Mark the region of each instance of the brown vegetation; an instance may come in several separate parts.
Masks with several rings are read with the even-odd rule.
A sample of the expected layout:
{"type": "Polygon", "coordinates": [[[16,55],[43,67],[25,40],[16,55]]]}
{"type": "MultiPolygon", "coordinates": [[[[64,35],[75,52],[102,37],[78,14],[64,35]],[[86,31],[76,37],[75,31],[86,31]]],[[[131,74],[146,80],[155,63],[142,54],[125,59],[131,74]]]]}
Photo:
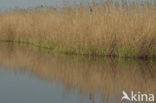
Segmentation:
{"type": "Polygon", "coordinates": [[[150,6],[152,5],[146,4],[140,5],[132,4],[128,6],[128,4],[121,5],[117,4],[115,5],[111,3],[106,3],[101,6],[94,4],[89,7],[89,8],[82,6],[76,8],[68,7],[63,8],[65,9],[57,10],[52,8],[40,9],[17,10],[6,12],[0,14],[0,40],[21,42],[34,44],[34,45],[47,48],[52,49],[52,51],[63,52],[68,53],[94,55],[104,55],[124,57],[156,57],[156,5],[150,6]]]}

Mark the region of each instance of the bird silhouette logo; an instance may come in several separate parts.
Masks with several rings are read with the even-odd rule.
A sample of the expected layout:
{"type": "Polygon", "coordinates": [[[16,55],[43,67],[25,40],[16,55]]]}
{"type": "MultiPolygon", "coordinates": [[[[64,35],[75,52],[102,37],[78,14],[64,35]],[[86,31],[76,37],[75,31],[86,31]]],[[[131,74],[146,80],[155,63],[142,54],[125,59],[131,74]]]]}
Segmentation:
{"type": "Polygon", "coordinates": [[[131,100],[128,95],[125,91],[121,92],[123,93],[123,98],[122,96],[121,102],[123,100],[127,100],[131,101],[131,100]]]}

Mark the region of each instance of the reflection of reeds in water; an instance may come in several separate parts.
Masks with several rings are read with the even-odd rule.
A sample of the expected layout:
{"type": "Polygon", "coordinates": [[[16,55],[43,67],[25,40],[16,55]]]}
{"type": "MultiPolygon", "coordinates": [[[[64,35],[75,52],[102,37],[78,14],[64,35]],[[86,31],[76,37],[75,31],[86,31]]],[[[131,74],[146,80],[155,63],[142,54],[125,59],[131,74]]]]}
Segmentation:
{"type": "Polygon", "coordinates": [[[83,60],[77,57],[74,57],[68,60],[65,59],[60,57],[55,56],[45,53],[38,52],[35,50],[30,49],[20,48],[17,46],[12,47],[12,46],[5,47],[1,46],[0,51],[0,65],[4,67],[9,70],[14,68],[14,69],[18,71],[29,72],[33,75],[37,76],[40,79],[45,79],[51,81],[56,80],[60,80],[65,83],[68,89],[73,88],[77,88],[81,90],[81,91],[85,93],[90,90],[93,95],[95,95],[93,94],[100,90],[107,100],[111,99],[112,96],[117,96],[122,93],[120,92],[123,90],[128,91],[132,90],[141,91],[147,93],[156,93],[156,77],[155,72],[156,74],[156,69],[155,64],[143,62],[140,61],[136,63],[129,63],[129,62],[122,63],[118,61],[112,61],[109,59],[104,60],[106,61],[100,62],[95,62],[97,61],[91,62],[92,63],[83,60]]]}
{"type": "Polygon", "coordinates": [[[52,48],[53,51],[58,52],[63,52],[79,54],[96,55],[104,55],[126,57],[155,57],[156,49],[155,44],[156,46],[156,28],[155,30],[156,24],[156,6],[154,3],[152,6],[147,3],[143,3],[142,5],[134,4],[136,3],[130,5],[126,3],[122,5],[117,4],[113,5],[113,3],[105,3],[100,7],[95,4],[91,5],[89,8],[81,6],[79,8],[65,7],[62,11],[62,8],[59,12],[55,9],[51,8],[39,9],[21,10],[17,10],[10,12],[5,12],[0,14],[0,39],[2,40],[21,42],[34,44],[34,45],[48,48],[52,48]]]}

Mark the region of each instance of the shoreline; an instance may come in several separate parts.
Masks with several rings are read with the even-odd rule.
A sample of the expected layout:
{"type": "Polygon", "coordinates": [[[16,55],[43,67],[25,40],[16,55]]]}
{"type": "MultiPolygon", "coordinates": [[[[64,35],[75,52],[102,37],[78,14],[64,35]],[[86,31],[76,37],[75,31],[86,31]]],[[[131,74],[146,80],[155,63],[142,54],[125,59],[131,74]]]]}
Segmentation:
{"type": "Polygon", "coordinates": [[[93,49],[93,51],[87,51],[84,49],[82,49],[79,53],[78,51],[74,52],[74,50],[72,51],[71,52],[72,48],[60,48],[62,47],[58,45],[53,43],[50,44],[49,42],[49,44],[42,41],[38,41],[27,39],[19,39],[11,40],[7,39],[3,40],[5,39],[0,39],[0,42],[9,43],[16,44],[20,44],[18,45],[22,44],[35,47],[35,48],[48,50],[49,52],[58,54],[71,55],[79,56],[94,57],[98,57],[102,58],[100,57],[116,58],[131,59],[149,60],[156,60],[156,56],[155,55],[152,57],[134,56],[126,56],[112,55],[108,55],[104,54],[104,52],[103,50],[100,55],[100,53],[95,53],[93,49]],[[95,54],[90,53],[92,52],[95,54]]]}

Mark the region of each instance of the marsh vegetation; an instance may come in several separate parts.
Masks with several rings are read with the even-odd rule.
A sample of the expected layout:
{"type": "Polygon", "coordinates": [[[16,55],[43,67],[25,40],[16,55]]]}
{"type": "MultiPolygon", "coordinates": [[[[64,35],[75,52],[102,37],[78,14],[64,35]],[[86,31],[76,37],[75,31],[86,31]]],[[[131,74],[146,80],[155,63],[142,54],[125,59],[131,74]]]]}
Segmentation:
{"type": "Polygon", "coordinates": [[[95,3],[91,4],[87,7],[82,5],[75,7],[65,5],[64,8],[58,10],[58,9],[52,7],[44,8],[44,7],[33,9],[19,9],[15,10],[7,11],[0,13],[0,40],[3,41],[21,43],[25,43],[33,45],[42,48],[47,48],[54,52],[58,52],[70,54],[86,55],[93,56],[106,56],[127,57],[131,57],[156,58],[156,4],[151,5],[147,3],[138,4],[132,3],[133,4],[123,3],[122,5],[118,3],[106,2],[106,3],[99,5],[95,3]]]}

